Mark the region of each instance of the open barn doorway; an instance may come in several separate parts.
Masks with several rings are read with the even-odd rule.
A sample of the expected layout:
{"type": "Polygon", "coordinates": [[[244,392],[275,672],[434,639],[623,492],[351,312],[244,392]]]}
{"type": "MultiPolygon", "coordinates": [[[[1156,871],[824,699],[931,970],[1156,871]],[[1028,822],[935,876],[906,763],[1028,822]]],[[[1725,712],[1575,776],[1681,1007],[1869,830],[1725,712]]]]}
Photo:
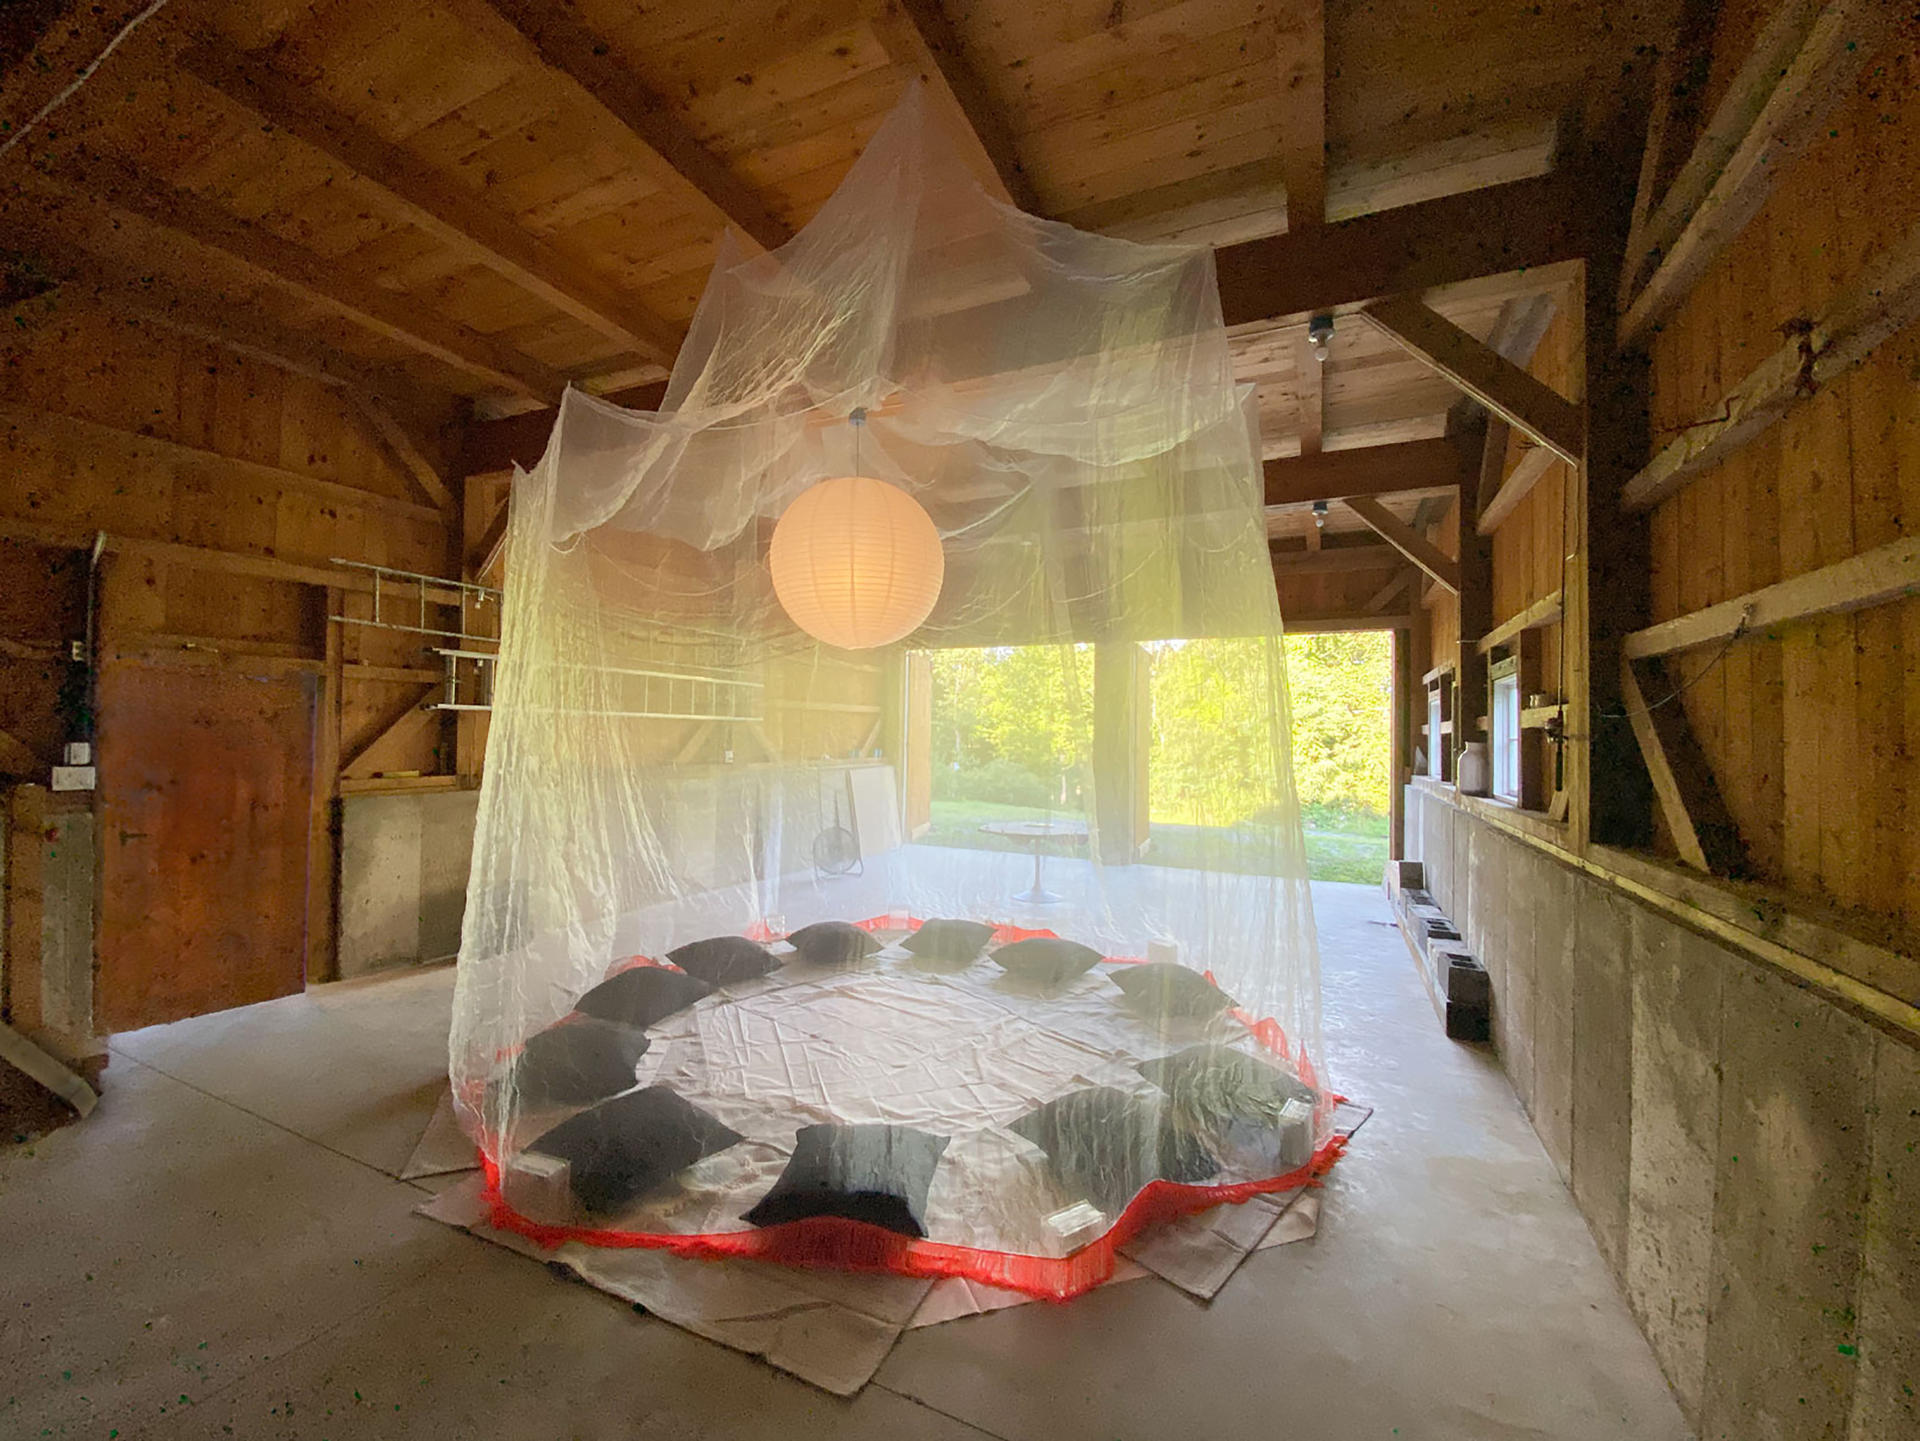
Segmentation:
{"type": "MultiPolygon", "coordinates": [[[[1154,642],[953,649],[916,652],[907,665],[905,811],[909,834],[923,843],[969,849],[1083,855],[1097,843],[1104,863],[1216,868],[1232,855],[1267,856],[1262,830],[1280,819],[1253,773],[1266,737],[1252,733],[1254,711],[1227,703],[1239,688],[1266,682],[1261,640],[1203,639],[1154,642]]],[[[1390,848],[1392,650],[1389,631],[1296,635],[1285,640],[1290,694],[1292,771],[1304,823],[1309,874],[1317,880],[1376,883],[1390,848]]]]}

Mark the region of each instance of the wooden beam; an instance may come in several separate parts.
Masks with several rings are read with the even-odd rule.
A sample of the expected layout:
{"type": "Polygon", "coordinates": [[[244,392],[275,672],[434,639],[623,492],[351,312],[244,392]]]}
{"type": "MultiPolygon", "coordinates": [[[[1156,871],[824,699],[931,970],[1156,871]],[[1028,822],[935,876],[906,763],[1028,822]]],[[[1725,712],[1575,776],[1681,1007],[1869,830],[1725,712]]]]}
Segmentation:
{"type": "Polygon", "coordinates": [[[629,140],[650,177],[670,194],[680,196],[718,227],[731,226],[759,245],[773,250],[792,237],[793,230],[768,209],[760,197],[704,147],[667,101],[651,92],[613,55],[606,42],[571,18],[571,9],[545,0],[444,0],[448,9],[464,26],[523,65],[544,73],[559,93],[598,112],[629,140]]]}
{"type": "Polygon", "coordinates": [[[416,519],[441,520],[440,512],[432,507],[312,476],[308,473],[235,457],[170,439],[137,433],[83,418],[37,410],[0,402],[0,426],[32,437],[57,437],[65,433],[81,451],[92,451],[97,461],[101,447],[114,447],[159,463],[184,460],[206,463],[278,487],[305,491],[337,504],[358,506],[367,510],[416,519]]]}
{"type": "Polygon", "coordinates": [[[1270,507],[1308,505],[1317,500],[1342,500],[1354,496],[1379,496],[1431,491],[1441,492],[1460,485],[1464,477],[1462,461],[1457,447],[1445,439],[1429,439],[1269,460],[1264,463],[1265,503],[1270,507]]]}
{"type": "Polygon", "coordinates": [[[1416,617],[1405,612],[1392,614],[1343,612],[1333,613],[1314,613],[1286,612],[1283,607],[1282,622],[1286,634],[1332,633],[1384,630],[1409,630],[1416,624],[1416,617]]]}
{"type": "Polygon", "coordinates": [[[189,292],[157,277],[115,278],[85,265],[74,279],[59,286],[59,298],[98,308],[113,316],[135,319],[255,359],[328,387],[356,392],[398,413],[422,413],[436,408],[441,402],[398,374],[369,364],[266,317],[247,302],[216,292],[189,292]]]}
{"type": "Polygon", "coordinates": [[[1297,402],[1301,458],[1322,455],[1325,417],[1325,364],[1318,356],[1307,329],[1301,329],[1294,337],[1295,396],[1297,402]]]}
{"type": "Polygon", "coordinates": [[[1401,553],[1391,545],[1369,544],[1326,546],[1317,551],[1276,550],[1271,554],[1275,572],[1296,575],[1348,573],[1402,566],[1401,553]]]}
{"type": "MultiPolygon", "coordinates": [[[[421,708],[423,697],[432,688],[430,684],[398,707],[390,709],[370,735],[351,748],[341,750],[337,769],[342,775],[421,708]]],[[[433,684],[440,683],[437,677],[433,684]]]]}
{"type": "Polygon", "coordinates": [[[1486,424],[1475,491],[1472,497],[1462,496],[1461,516],[1479,517],[1498,492],[1503,479],[1505,458],[1511,434],[1511,425],[1499,416],[1488,415],[1486,424]]]}
{"type": "Polygon", "coordinates": [[[1288,233],[1297,233],[1325,225],[1327,206],[1326,123],[1326,32],[1323,0],[1290,0],[1274,23],[1279,82],[1279,166],[1285,191],[1288,233]]]}
{"type": "Polygon", "coordinates": [[[1652,272],[1621,317],[1616,335],[1621,346],[1636,344],[1679,306],[1715,258],[1757,214],[1790,161],[1820,135],[1825,114],[1851,91],[1851,81],[1901,24],[1901,7],[1881,0],[1782,0],[1694,151],[1639,237],[1652,272]]]}
{"type": "Polygon", "coordinates": [[[1393,576],[1363,604],[1362,610],[1370,614],[1382,612],[1391,601],[1413,584],[1416,572],[1406,568],[1393,576]]]}
{"type": "MultiPolygon", "coordinates": [[[[364,571],[172,542],[73,529],[0,515],[0,538],[50,548],[87,552],[97,543],[108,553],[143,555],[162,562],[206,571],[371,594],[374,579],[364,571]]],[[[427,588],[428,604],[459,606],[462,594],[458,589],[427,588]]]]}
{"type": "Polygon", "coordinates": [[[365,281],[262,228],[239,219],[197,193],[169,187],[135,171],[117,158],[94,154],[84,164],[68,163],[35,173],[25,188],[52,192],[81,204],[102,206],[136,218],[146,225],[219,253],[283,289],[416,352],[489,384],[541,400],[556,399],[565,385],[560,373],[503,343],[437,315],[405,295],[365,281]]]}
{"type": "Polygon", "coordinates": [[[1460,567],[1456,561],[1395,516],[1376,500],[1363,497],[1350,497],[1343,502],[1361,519],[1393,547],[1442,586],[1457,596],[1461,589],[1460,567]]]}
{"type": "MultiPolygon", "coordinates": [[[[548,406],[499,419],[471,422],[464,432],[457,473],[466,477],[508,473],[516,466],[530,471],[539,463],[558,417],[557,407],[548,406]]],[[[653,410],[660,406],[667,387],[663,381],[605,395],[598,398],[630,409],[653,410]]]]}
{"type": "Polygon", "coordinates": [[[204,44],[190,48],[175,59],[179,67],[272,127],[284,131],[381,191],[396,212],[430,235],[605,336],[669,367],[685,334],[574,258],[566,255],[487,205],[480,195],[379,137],[258,61],[227,45],[204,44]]]}
{"type": "Polygon", "coordinates": [[[1593,242],[1591,208],[1583,194],[1584,174],[1578,166],[1543,176],[1385,211],[1308,230],[1247,241],[1214,252],[1225,321],[1229,326],[1361,304],[1385,296],[1584,259],[1593,242]]]}
{"type": "Polygon", "coordinates": [[[14,2],[7,7],[9,62],[0,74],[0,158],[10,153],[88,82],[110,54],[167,5],[169,0],[44,0],[31,4],[14,2]]]}
{"type": "Polygon", "coordinates": [[[1680,0],[1668,43],[1661,48],[1656,64],[1646,134],[1620,275],[1619,307],[1623,309],[1632,301],[1632,288],[1644,274],[1644,263],[1651,247],[1647,230],[1687,156],[1693,151],[1702,125],[1701,98],[1711,75],[1713,33],[1718,18],[1719,0],[1680,0]]]}
{"type": "Polygon", "coordinates": [[[1481,536],[1491,536],[1553,465],[1562,459],[1547,446],[1537,444],[1523,450],[1513,469],[1485,503],[1475,522],[1475,528],[1481,536]]]}
{"type": "Polygon", "coordinates": [[[1564,615],[1562,591],[1556,590],[1529,605],[1514,616],[1488,630],[1476,643],[1477,650],[1483,655],[1512,641],[1523,632],[1559,623],[1564,615]]]}
{"type": "Polygon", "coordinates": [[[895,64],[915,71],[934,102],[950,112],[961,144],[972,152],[973,169],[1001,198],[1029,213],[1041,214],[1041,203],[1021,162],[1011,130],[965,51],[938,0],[862,0],[861,10],[884,51],[895,64]]]}
{"type": "Polygon", "coordinates": [[[356,409],[364,416],[377,439],[409,480],[438,510],[445,512],[453,506],[453,496],[434,464],[410,429],[401,422],[376,400],[356,393],[354,397],[356,409]]]}
{"type": "Polygon", "coordinates": [[[1776,628],[1821,616],[1841,614],[1885,604],[1920,593],[1920,537],[1905,537],[1840,561],[1683,616],[1634,631],[1625,637],[1622,650],[1629,659],[1642,660],[1717,642],[1764,636],[1776,628]]]}
{"type": "Polygon", "coordinates": [[[1411,295],[1403,295],[1372,303],[1360,313],[1373,326],[1503,419],[1572,463],[1578,463],[1584,450],[1584,418],[1579,407],[1411,295]]]}
{"type": "Polygon", "coordinates": [[[1683,863],[1705,873],[1729,875],[1745,871],[1745,857],[1738,833],[1715,784],[1709,764],[1692,735],[1684,709],[1677,701],[1677,690],[1659,661],[1622,660],[1622,693],[1632,729],[1651,778],[1656,799],[1683,863]],[[1647,701],[1647,688],[1655,690],[1654,703],[1647,701]]]}
{"type": "Polygon", "coordinates": [[[358,662],[344,662],[341,668],[342,678],[347,681],[434,685],[444,683],[444,671],[426,667],[404,667],[384,666],[358,662]]]}
{"type": "Polygon", "coordinates": [[[510,500],[503,500],[495,517],[490,523],[469,558],[472,579],[480,580],[490,574],[501,558],[505,544],[511,509],[510,500]]]}
{"type": "Polygon", "coordinates": [[[1629,513],[1651,509],[1767,430],[1794,407],[1867,358],[1882,343],[1920,318],[1920,226],[1918,222],[1894,245],[1876,256],[1864,272],[1829,304],[1825,314],[1767,358],[1721,400],[1689,425],[1622,488],[1621,504],[1629,513]]]}

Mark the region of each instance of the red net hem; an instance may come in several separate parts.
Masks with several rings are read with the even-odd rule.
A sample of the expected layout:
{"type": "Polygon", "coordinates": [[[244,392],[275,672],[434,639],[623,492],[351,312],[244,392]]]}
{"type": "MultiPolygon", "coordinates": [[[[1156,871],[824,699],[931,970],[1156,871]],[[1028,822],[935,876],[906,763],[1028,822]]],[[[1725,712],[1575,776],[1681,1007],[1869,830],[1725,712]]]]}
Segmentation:
{"type": "Polygon", "coordinates": [[[1066,1301],[1111,1279],[1119,1249],[1148,1227],[1222,1204],[1239,1204],[1258,1196],[1319,1183],[1343,1153],[1348,1137],[1337,1133],[1324,1142],[1306,1165],[1281,1176],[1220,1186],[1191,1186],[1156,1179],[1140,1191],[1106,1232],[1069,1256],[1055,1258],[994,1251],[908,1237],[864,1222],[831,1217],[814,1218],[748,1231],[692,1234],[653,1233],[542,1224],[517,1214],[502,1198],[497,1165],[482,1153],[490,1225],[552,1248],[570,1241],[601,1247],[657,1249],[697,1259],[751,1258],[783,1265],[875,1272],[934,1279],[962,1277],[1047,1300],[1066,1301]]]}

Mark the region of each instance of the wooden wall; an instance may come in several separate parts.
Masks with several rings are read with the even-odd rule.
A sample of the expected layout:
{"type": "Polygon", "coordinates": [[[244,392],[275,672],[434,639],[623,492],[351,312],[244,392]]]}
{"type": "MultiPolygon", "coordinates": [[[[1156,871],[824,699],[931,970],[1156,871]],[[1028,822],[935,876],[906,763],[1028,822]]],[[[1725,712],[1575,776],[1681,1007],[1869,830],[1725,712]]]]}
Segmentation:
{"type": "MultiPolygon", "coordinates": [[[[6,402],[1,407],[0,533],[87,544],[97,530],[128,539],[167,542],[212,552],[323,567],[336,557],[446,575],[449,552],[446,519],[411,491],[408,476],[352,402],[335,389],[234,352],[79,307],[48,309],[23,308],[4,353],[6,402]]],[[[146,555],[111,558],[117,576],[103,638],[122,651],[248,655],[321,663],[325,658],[327,598],[318,587],[146,555]]],[[[343,628],[342,727],[350,748],[418,688],[370,675],[358,667],[421,667],[426,638],[390,636],[351,626],[343,628]]],[[[8,609],[6,635],[39,641],[79,635],[75,606],[84,606],[84,581],[49,589],[50,577],[84,575],[82,559],[64,546],[13,544],[0,554],[8,590],[47,597],[40,621],[8,609]]],[[[25,681],[0,722],[48,760],[67,733],[56,703],[57,680],[16,657],[7,678],[25,681]]],[[[363,769],[443,770],[439,727],[432,723],[389,739],[363,769]]],[[[345,597],[349,611],[369,609],[360,597],[345,597]]]]}
{"type": "MultiPolygon", "coordinates": [[[[1920,835],[1910,811],[1920,796],[1920,598],[1787,628],[1778,638],[1685,653],[1672,666],[1686,713],[1758,874],[1798,892],[1920,924],[1920,835]]],[[[1858,368],[1794,407],[1781,423],[1659,506],[1652,515],[1652,619],[1663,620],[1820,567],[1920,529],[1920,329],[1908,328],[1858,368]]],[[[1716,409],[1723,395],[1782,344],[1793,322],[1813,316],[1877,253],[1920,218],[1920,72],[1912,48],[1881,57],[1830,115],[1822,139],[1787,170],[1760,215],[1722,255],[1653,344],[1651,384],[1654,442],[1661,445],[1716,409]]],[[[1713,84],[1720,87],[1751,45],[1751,5],[1731,6],[1716,38],[1713,84]]]]}

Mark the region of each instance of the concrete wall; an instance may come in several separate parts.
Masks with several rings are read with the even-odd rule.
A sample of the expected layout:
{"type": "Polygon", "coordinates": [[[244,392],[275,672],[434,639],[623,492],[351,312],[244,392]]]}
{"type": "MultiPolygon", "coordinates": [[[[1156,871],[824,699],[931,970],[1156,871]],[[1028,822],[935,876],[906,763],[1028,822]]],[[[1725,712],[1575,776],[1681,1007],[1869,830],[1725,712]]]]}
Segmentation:
{"type": "Polygon", "coordinates": [[[5,853],[0,883],[0,1017],[65,1065],[78,1070],[98,1070],[106,1050],[94,1029],[94,983],[95,821],[90,793],[53,793],[42,787],[24,784],[0,791],[0,851],[5,853]]]}
{"type": "Polygon", "coordinates": [[[339,976],[347,978],[389,968],[446,959],[458,951],[479,792],[464,790],[347,796],[342,801],[339,938],[339,976]]]}
{"type": "Polygon", "coordinates": [[[1702,1441],[1920,1437],[1920,1052],[1736,951],[1712,941],[1416,785],[1407,791],[1408,853],[1426,864],[1428,885],[1489,969],[1495,990],[1494,1042],[1547,1150],[1563,1173],[1702,1441]]]}

